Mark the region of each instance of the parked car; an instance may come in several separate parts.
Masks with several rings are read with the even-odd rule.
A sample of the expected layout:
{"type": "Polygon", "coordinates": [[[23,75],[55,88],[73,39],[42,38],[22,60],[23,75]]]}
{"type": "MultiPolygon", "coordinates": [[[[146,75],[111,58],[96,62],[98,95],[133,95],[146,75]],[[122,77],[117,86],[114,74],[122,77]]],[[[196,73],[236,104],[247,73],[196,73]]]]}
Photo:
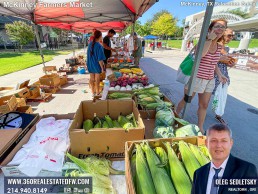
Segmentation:
{"type": "Polygon", "coordinates": [[[16,44],[14,43],[6,43],[4,46],[3,42],[1,45],[0,43],[0,49],[5,49],[5,45],[6,47],[6,49],[15,49],[16,48],[16,44]]]}

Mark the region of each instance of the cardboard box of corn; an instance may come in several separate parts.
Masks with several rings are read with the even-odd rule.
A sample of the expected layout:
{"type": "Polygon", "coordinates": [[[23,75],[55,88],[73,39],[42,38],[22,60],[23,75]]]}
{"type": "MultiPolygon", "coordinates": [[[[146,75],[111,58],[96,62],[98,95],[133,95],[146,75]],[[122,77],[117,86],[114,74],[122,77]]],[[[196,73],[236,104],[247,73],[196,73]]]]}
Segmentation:
{"type": "Polygon", "coordinates": [[[127,190],[129,194],[144,193],[149,193],[147,194],[156,193],[170,194],[177,193],[191,193],[191,189],[194,171],[203,165],[207,164],[210,161],[207,148],[205,146],[205,136],[195,136],[193,137],[158,139],[154,139],[139,141],[126,142],[125,147],[125,166],[127,190]]]}

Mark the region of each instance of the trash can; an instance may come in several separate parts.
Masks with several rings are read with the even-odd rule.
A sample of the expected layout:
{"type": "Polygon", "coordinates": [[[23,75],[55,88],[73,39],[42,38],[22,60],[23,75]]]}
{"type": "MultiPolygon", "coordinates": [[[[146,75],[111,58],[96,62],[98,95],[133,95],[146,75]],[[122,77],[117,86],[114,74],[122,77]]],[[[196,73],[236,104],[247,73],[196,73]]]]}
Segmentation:
{"type": "Polygon", "coordinates": [[[152,51],[153,50],[154,52],[155,48],[155,45],[153,41],[150,45],[152,51]]]}
{"type": "Polygon", "coordinates": [[[157,48],[161,48],[162,46],[162,42],[157,42],[157,48]]]}

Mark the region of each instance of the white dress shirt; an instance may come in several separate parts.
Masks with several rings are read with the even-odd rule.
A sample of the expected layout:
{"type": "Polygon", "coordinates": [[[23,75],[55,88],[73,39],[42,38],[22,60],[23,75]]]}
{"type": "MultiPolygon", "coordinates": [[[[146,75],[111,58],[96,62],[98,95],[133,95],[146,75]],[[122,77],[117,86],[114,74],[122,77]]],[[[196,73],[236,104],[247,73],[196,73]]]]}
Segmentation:
{"type": "Polygon", "coordinates": [[[211,162],[209,174],[208,179],[206,191],[206,194],[210,194],[211,186],[213,178],[213,177],[215,174],[215,170],[213,168],[217,169],[221,168],[220,173],[219,171],[218,177],[221,178],[223,176],[226,165],[228,161],[229,155],[226,160],[220,165],[222,166],[216,167],[215,166],[213,163],[214,162],[211,162]]]}

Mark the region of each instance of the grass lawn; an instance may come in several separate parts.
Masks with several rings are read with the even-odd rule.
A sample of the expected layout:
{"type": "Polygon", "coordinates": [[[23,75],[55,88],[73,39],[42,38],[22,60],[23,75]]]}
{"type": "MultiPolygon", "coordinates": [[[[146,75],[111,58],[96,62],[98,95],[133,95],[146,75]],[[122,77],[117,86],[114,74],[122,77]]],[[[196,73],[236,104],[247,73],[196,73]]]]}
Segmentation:
{"type": "MultiPolygon", "coordinates": [[[[182,44],[182,40],[168,40],[167,42],[169,47],[176,48],[180,49],[182,44]]],[[[258,48],[258,39],[251,39],[249,46],[249,48],[258,48]]],[[[235,40],[231,41],[228,45],[229,47],[234,48],[238,48],[240,41],[235,40]]],[[[194,44],[197,44],[197,42],[198,41],[194,40],[194,44]]],[[[165,43],[166,43],[165,39],[164,41],[161,41],[165,43]]],[[[149,39],[147,42],[151,42],[149,39]]]]}
{"type": "MultiPolygon", "coordinates": [[[[37,65],[42,63],[42,60],[39,51],[31,51],[29,52],[25,52],[21,53],[15,52],[6,52],[0,53],[0,76],[4,75],[21,70],[37,65]]],[[[50,61],[52,60],[54,56],[60,55],[64,55],[68,54],[72,52],[71,50],[64,51],[60,51],[44,50],[43,53],[45,62],[50,61]]]]}

